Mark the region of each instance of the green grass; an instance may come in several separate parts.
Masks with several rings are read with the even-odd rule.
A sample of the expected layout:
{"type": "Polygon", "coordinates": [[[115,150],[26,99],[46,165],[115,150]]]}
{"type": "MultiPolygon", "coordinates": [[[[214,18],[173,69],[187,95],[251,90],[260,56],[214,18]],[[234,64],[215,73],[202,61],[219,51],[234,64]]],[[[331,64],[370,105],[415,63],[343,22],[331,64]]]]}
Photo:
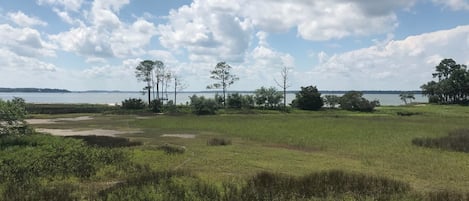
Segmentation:
{"type": "MultiPolygon", "coordinates": [[[[452,130],[469,128],[469,107],[426,105],[419,106],[380,107],[373,113],[350,112],[339,110],[326,110],[315,112],[293,110],[289,113],[255,111],[243,114],[232,112],[222,112],[215,116],[180,115],[176,116],[164,115],[149,116],[145,120],[133,115],[109,115],[93,114],[94,119],[90,121],[74,122],[64,122],[60,124],[38,125],[38,127],[57,128],[134,130],[139,128],[144,133],[124,135],[130,139],[143,142],[143,146],[128,148],[132,162],[143,165],[147,165],[153,170],[159,171],[174,170],[186,170],[196,175],[206,182],[220,185],[224,182],[240,183],[260,172],[265,171],[300,177],[319,171],[338,170],[378,177],[384,177],[410,184],[412,191],[418,194],[426,194],[430,192],[457,192],[465,194],[469,188],[469,154],[421,147],[412,145],[412,138],[435,138],[445,136],[452,130]],[[187,147],[183,154],[166,154],[158,148],[165,144],[187,147]],[[207,141],[214,138],[231,139],[231,146],[207,146],[207,141]],[[162,134],[196,134],[196,139],[189,139],[161,137],[162,134]],[[399,112],[416,114],[411,116],[399,116],[399,112]]],[[[40,117],[57,118],[53,115],[41,115],[40,117]]]]}

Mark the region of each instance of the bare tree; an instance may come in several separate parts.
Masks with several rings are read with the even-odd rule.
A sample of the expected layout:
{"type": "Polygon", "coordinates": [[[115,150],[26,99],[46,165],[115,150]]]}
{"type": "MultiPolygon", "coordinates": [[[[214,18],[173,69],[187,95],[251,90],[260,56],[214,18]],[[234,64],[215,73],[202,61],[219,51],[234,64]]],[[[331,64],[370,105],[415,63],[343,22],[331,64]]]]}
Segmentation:
{"type": "Polygon", "coordinates": [[[156,79],[157,99],[159,100],[162,95],[160,97],[160,83],[162,87],[163,85],[163,80],[165,69],[165,65],[162,61],[156,60],[154,63],[155,66],[154,71],[154,76],[156,79]]]}
{"type": "Polygon", "coordinates": [[[187,84],[184,83],[182,79],[183,78],[181,78],[177,75],[174,73],[173,72],[173,77],[172,77],[174,81],[174,105],[177,105],[177,92],[186,88],[187,88],[187,84]]]}
{"type": "Polygon", "coordinates": [[[290,68],[289,68],[285,66],[281,68],[281,80],[280,82],[275,79],[274,80],[279,87],[283,89],[283,107],[286,108],[286,89],[290,87],[291,86],[288,82],[288,75],[290,68]]]}

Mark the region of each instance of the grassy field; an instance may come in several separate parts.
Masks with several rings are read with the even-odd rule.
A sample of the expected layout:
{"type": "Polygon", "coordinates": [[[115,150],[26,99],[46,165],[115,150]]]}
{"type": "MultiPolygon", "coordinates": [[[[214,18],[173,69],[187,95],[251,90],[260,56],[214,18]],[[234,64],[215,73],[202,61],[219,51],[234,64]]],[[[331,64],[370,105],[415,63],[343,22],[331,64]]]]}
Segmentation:
{"type": "MultiPolygon", "coordinates": [[[[354,173],[361,173],[372,176],[380,176],[408,183],[414,192],[423,193],[445,190],[457,192],[469,192],[469,154],[465,153],[416,146],[411,143],[414,138],[447,136],[449,132],[458,129],[469,128],[469,107],[453,106],[415,105],[415,106],[381,107],[374,113],[349,112],[338,110],[326,110],[317,112],[295,111],[288,113],[266,112],[255,112],[251,114],[239,114],[228,112],[212,116],[178,115],[179,116],[159,115],[140,117],[136,115],[115,115],[91,114],[92,120],[63,122],[55,124],[34,125],[38,128],[87,129],[109,129],[125,131],[141,130],[141,133],[124,135],[132,140],[143,142],[143,146],[124,148],[131,153],[131,160],[138,164],[147,165],[154,170],[184,170],[189,171],[207,182],[219,185],[224,182],[239,182],[260,172],[265,171],[295,176],[302,176],[315,172],[330,170],[341,170],[354,173]],[[165,145],[183,146],[186,151],[182,154],[167,154],[158,147],[165,145]],[[231,144],[226,146],[208,146],[207,141],[215,137],[231,140],[231,144]],[[195,138],[161,137],[166,134],[194,134],[195,138]]],[[[51,118],[79,116],[83,114],[63,115],[42,115],[33,115],[34,118],[51,118]]]]}

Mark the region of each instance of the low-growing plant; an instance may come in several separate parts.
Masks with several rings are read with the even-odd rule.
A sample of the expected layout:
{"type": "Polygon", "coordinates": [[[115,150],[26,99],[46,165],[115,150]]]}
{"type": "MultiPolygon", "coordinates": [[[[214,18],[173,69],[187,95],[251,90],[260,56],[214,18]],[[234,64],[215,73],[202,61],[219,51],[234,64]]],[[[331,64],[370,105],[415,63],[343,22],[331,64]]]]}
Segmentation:
{"type": "Polygon", "coordinates": [[[230,139],[220,138],[212,138],[207,141],[207,145],[214,146],[222,146],[231,145],[231,143],[232,143],[230,139]]]}
{"type": "Polygon", "coordinates": [[[190,97],[191,103],[190,103],[193,113],[197,114],[198,115],[211,115],[215,114],[218,109],[218,105],[215,101],[214,99],[208,99],[202,96],[200,97],[193,95],[194,96],[190,97]]]}
{"type": "Polygon", "coordinates": [[[132,98],[130,98],[123,101],[122,102],[122,108],[125,109],[133,110],[144,109],[146,106],[142,99],[132,98]]]}
{"type": "Polygon", "coordinates": [[[165,144],[160,146],[159,145],[158,149],[163,150],[165,153],[170,154],[183,154],[186,150],[187,149],[183,146],[167,144],[165,144]]]}
{"type": "Polygon", "coordinates": [[[340,103],[340,108],[351,111],[371,112],[375,109],[374,108],[380,105],[379,101],[376,100],[370,101],[364,98],[362,92],[355,91],[351,91],[346,93],[340,98],[339,105],[340,103]]]}
{"type": "Polygon", "coordinates": [[[469,194],[468,192],[465,196],[463,193],[445,190],[444,191],[430,192],[426,198],[425,200],[432,201],[469,201],[469,194]]]}
{"type": "Polygon", "coordinates": [[[161,100],[157,99],[153,100],[152,100],[150,104],[150,110],[155,113],[159,113],[163,112],[163,102],[161,100]]]}
{"type": "Polygon", "coordinates": [[[92,146],[101,147],[111,148],[124,147],[129,147],[142,145],[142,142],[132,141],[131,141],[127,138],[118,137],[104,136],[98,136],[94,135],[90,136],[84,136],[77,135],[73,136],[67,136],[67,138],[72,138],[82,140],[88,145],[92,146]]]}
{"type": "Polygon", "coordinates": [[[450,132],[448,136],[446,136],[438,138],[416,138],[412,140],[412,144],[419,146],[427,147],[432,148],[437,148],[446,150],[464,152],[469,153],[469,129],[460,129],[450,132]]]}
{"type": "Polygon", "coordinates": [[[396,113],[398,116],[410,116],[419,115],[422,113],[416,112],[404,111],[400,111],[396,113]]]}

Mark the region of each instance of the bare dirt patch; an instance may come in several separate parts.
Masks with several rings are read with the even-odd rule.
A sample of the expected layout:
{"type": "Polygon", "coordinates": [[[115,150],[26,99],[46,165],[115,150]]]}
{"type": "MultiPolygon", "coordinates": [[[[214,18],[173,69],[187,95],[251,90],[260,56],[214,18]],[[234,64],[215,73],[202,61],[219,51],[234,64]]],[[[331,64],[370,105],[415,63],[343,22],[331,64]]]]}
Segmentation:
{"type": "Polygon", "coordinates": [[[124,134],[132,134],[141,133],[141,131],[126,131],[108,130],[102,129],[82,130],[61,129],[49,129],[39,128],[35,131],[46,133],[49,133],[53,135],[60,136],[89,136],[93,135],[100,136],[108,136],[113,137],[124,134]]]}
{"type": "Polygon", "coordinates": [[[163,137],[171,137],[180,138],[189,139],[193,139],[197,136],[193,134],[164,134],[160,136],[163,137]]]}
{"type": "Polygon", "coordinates": [[[59,123],[65,121],[79,121],[92,120],[93,118],[89,116],[79,116],[81,117],[68,118],[64,118],[46,119],[28,119],[25,121],[29,124],[54,124],[59,123]]]}

